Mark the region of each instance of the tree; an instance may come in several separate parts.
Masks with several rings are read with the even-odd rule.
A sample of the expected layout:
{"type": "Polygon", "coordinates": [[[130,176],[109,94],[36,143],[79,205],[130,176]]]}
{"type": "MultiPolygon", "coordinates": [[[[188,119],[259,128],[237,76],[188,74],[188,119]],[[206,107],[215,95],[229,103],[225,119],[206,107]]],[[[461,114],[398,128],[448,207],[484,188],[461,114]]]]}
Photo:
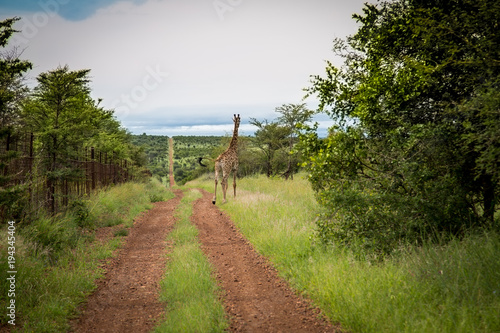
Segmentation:
{"type": "MultiPolygon", "coordinates": [[[[26,93],[27,90],[22,83],[23,74],[33,67],[29,61],[19,60],[20,52],[15,48],[8,51],[2,51],[0,54],[0,128],[4,129],[13,126],[15,120],[19,117],[18,112],[19,103],[26,93]]],[[[18,31],[14,30],[12,26],[20,18],[15,17],[0,22],[0,48],[5,48],[11,36],[18,31]]]]}
{"type": "MultiPolygon", "coordinates": [[[[23,83],[23,74],[33,67],[30,62],[19,59],[19,53],[17,49],[12,49],[8,51],[1,50],[0,54],[0,143],[6,147],[6,151],[0,154],[0,222],[12,218],[15,213],[21,209],[21,201],[24,191],[24,185],[11,185],[12,177],[6,171],[10,162],[19,156],[18,152],[9,150],[9,144],[15,139],[19,125],[19,107],[22,100],[25,97],[27,90],[23,83]]],[[[0,22],[0,48],[5,48],[11,36],[16,32],[12,26],[19,18],[11,18],[0,22]]]]}
{"type": "Polygon", "coordinates": [[[498,79],[500,72],[499,42],[500,2],[492,0],[469,0],[439,1],[402,0],[365,6],[363,15],[353,15],[362,27],[345,41],[335,40],[334,51],[344,59],[344,67],[338,68],[327,62],[326,77],[314,76],[308,93],[319,96],[321,110],[329,114],[340,125],[332,129],[329,138],[320,141],[308,128],[301,136],[309,168],[317,176],[322,169],[326,179],[316,179],[318,194],[328,212],[321,223],[328,232],[348,243],[347,233],[338,234],[349,229],[354,236],[363,235],[363,242],[377,246],[392,237],[392,246],[397,243],[396,238],[418,239],[418,235],[445,232],[460,234],[470,225],[491,226],[498,203],[499,182],[494,170],[498,163],[496,128],[493,124],[499,117],[493,110],[498,100],[498,79]],[[478,107],[478,102],[487,100],[490,106],[478,107]],[[339,155],[351,163],[340,163],[339,155]],[[354,120],[355,125],[347,125],[346,119],[354,120]],[[488,151],[486,142],[494,143],[488,151]],[[398,230],[397,235],[391,235],[390,231],[398,230]],[[365,203],[352,206],[354,201],[365,203]],[[343,221],[340,228],[335,221],[343,221]]]}
{"type": "Polygon", "coordinates": [[[48,72],[42,73],[37,77],[38,84],[35,88],[30,100],[24,104],[23,115],[26,122],[35,135],[37,142],[37,151],[42,157],[48,191],[47,195],[48,205],[51,211],[55,212],[55,200],[54,196],[56,183],[60,180],[79,176],[74,171],[70,161],[78,156],[78,151],[83,145],[84,141],[96,133],[96,123],[103,119],[110,117],[90,97],[89,79],[88,75],[91,70],[70,71],[68,67],[64,66],[48,72]]]}
{"type": "Polygon", "coordinates": [[[288,160],[287,169],[284,174],[287,180],[290,176],[292,180],[294,171],[292,165],[292,152],[293,146],[296,140],[297,125],[306,123],[310,121],[314,112],[306,108],[306,104],[305,103],[301,104],[283,104],[282,106],[275,108],[276,112],[280,113],[282,115],[276,120],[289,130],[289,139],[288,160]]]}
{"type": "Polygon", "coordinates": [[[266,167],[266,173],[268,177],[276,173],[278,168],[277,165],[273,165],[276,153],[285,146],[287,137],[289,136],[289,129],[276,122],[260,121],[254,118],[250,118],[250,124],[251,124],[259,128],[255,133],[254,143],[260,150],[263,154],[266,167]]]}

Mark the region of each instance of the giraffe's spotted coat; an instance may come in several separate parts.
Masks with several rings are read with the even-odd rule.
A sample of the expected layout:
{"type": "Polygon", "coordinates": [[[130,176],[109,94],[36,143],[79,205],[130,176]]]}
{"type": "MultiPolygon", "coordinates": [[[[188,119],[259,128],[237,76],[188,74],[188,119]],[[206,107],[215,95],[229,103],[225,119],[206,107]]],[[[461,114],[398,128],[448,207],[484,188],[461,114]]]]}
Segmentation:
{"type": "Polygon", "coordinates": [[[228,178],[231,172],[233,172],[233,182],[234,196],[236,196],[236,180],[238,168],[238,154],[237,150],[238,140],[238,130],[240,123],[240,114],[234,116],[233,121],[234,125],[233,135],[230,143],[228,148],[224,152],[219,155],[215,161],[215,185],[214,196],[212,202],[214,205],[216,201],[217,186],[219,178],[222,172],[222,178],[221,185],[223,193],[223,202],[226,203],[226,193],[228,186],[228,178]]]}

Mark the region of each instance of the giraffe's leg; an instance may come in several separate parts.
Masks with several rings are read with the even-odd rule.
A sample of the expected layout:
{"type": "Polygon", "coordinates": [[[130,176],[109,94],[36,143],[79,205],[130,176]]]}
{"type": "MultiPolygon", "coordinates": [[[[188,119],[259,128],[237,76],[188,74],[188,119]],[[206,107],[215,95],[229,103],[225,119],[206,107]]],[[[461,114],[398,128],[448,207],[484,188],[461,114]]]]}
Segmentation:
{"type": "Polygon", "coordinates": [[[219,176],[219,166],[217,161],[215,164],[215,183],[214,196],[212,202],[215,206],[216,202],[216,197],[217,187],[219,176]]]}
{"type": "Polygon", "coordinates": [[[237,170],[234,170],[233,173],[233,183],[234,197],[236,197],[236,185],[237,187],[236,183],[237,175],[237,170]]]}
{"type": "Polygon", "coordinates": [[[221,186],[223,191],[223,203],[226,203],[226,194],[228,186],[228,175],[223,175],[223,178],[221,182],[221,186]]]}

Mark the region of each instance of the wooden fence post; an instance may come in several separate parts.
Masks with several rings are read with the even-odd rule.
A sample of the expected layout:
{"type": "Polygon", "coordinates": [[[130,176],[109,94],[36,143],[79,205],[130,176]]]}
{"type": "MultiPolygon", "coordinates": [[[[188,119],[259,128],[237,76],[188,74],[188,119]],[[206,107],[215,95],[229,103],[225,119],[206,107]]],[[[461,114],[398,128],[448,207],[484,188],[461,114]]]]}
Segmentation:
{"type": "Polygon", "coordinates": [[[91,170],[92,188],[91,186],[92,191],[94,191],[96,187],[96,180],[95,161],[95,152],[94,147],[91,147],[91,170]]]}

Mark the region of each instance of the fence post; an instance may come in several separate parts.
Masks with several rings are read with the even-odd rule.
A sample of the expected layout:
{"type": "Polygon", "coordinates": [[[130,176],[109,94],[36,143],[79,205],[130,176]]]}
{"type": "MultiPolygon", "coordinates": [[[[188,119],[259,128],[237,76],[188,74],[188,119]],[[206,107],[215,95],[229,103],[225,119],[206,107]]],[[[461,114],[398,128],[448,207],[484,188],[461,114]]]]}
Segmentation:
{"type": "Polygon", "coordinates": [[[34,207],[33,187],[33,183],[35,180],[35,175],[32,174],[33,166],[33,162],[34,158],[33,154],[34,136],[33,132],[31,132],[30,135],[29,151],[28,164],[28,170],[27,175],[30,175],[27,177],[31,177],[31,180],[28,181],[28,190],[29,200],[31,207],[30,209],[34,207]]]}
{"type": "Polygon", "coordinates": [[[110,167],[108,163],[108,157],[107,152],[104,153],[105,167],[105,186],[109,186],[110,172],[110,167]]]}
{"type": "Polygon", "coordinates": [[[96,181],[95,162],[95,152],[94,147],[91,147],[91,171],[92,187],[92,191],[94,191],[96,187],[96,181]]]}

